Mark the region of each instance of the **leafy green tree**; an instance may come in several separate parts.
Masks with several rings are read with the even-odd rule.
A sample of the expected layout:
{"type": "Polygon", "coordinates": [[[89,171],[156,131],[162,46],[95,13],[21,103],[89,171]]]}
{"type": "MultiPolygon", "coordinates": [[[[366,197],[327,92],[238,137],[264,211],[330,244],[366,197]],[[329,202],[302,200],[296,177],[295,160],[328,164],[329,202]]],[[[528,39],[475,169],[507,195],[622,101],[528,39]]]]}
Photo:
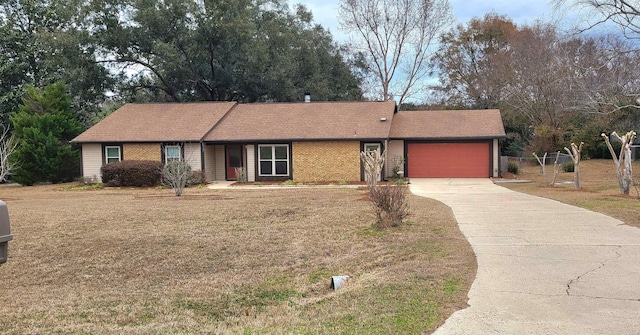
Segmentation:
{"type": "Polygon", "coordinates": [[[347,100],[360,99],[362,95],[356,79],[330,35],[322,27],[313,24],[311,13],[300,5],[293,12],[285,2],[244,0],[231,1],[221,0],[198,1],[165,0],[160,7],[155,1],[141,0],[92,1],[87,16],[96,42],[99,61],[123,77],[118,90],[129,100],[144,101],[201,101],[232,100],[245,102],[266,101],[298,101],[304,99],[304,92],[310,92],[316,100],[347,100]]]}
{"type": "Polygon", "coordinates": [[[101,103],[107,98],[106,94],[114,86],[114,79],[106,68],[95,61],[95,43],[91,40],[90,27],[85,25],[83,6],[86,1],[80,0],[5,0],[0,2],[0,121],[8,121],[8,114],[16,110],[29,86],[41,87],[61,81],[68,85],[69,92],[74,111],[79,114],[82,122],[89,126],[94,113],[100,112],[101,103]]]}
{"type": "Polygon", "coordinates": [[[80,174],[80,157],[78,149],[74,147],[68,142],[81,133],[84,129],[77,116],[71,109],[71,101],[68,96],[66,87],[61,83],[54,83],[41,90],[31,87],[27,87],[27,92],[19,108],[19,112],[11,113],[10,118],[14,128],[14,134],[21,145],[10,158],[18,163],[18,167],[12,177],[14,181],[24,185],[31,185],[41,182],[49,182],[56,183],[70,181],[80,174]]]}

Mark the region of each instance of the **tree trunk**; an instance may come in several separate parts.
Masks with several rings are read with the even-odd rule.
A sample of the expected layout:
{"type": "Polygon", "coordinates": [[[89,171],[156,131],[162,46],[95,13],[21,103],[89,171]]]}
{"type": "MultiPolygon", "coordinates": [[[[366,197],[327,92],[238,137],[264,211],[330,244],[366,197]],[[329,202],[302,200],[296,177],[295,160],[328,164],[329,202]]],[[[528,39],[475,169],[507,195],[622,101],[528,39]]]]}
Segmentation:
{"type": "Polygon", "coordinates": [[[575,143],[571,143],[571,150],[568,148],[564,148],[568,153],[572,159],[574,163],[574,184],[576,189],[580,189],[581,185],[580,184],[579,169],[579,165],[581,157],[581,151],[584,144],[582,141],[578,147],[575,143]]]}
{"type": "Polygon", "coordinates": [[[630,146],[635,139],[636,135],[635,131],[631,131],[620,137],[616,132],[611,133],[611,136],[615,137],[622,144],[619,156],[614,150],[607,135],[603,133],[601,136],[603,137],[612,156],[613,161],[616,166],[616,171],[620,193],[625,195],[629,195],[631,185],[633,184],[632,167],[630,146]]]}
{"type": "Polygon", "coordinates": [[[579,162],[576,162],[574,165],[574,182],[576,190],[581,188],[580,182],[579,172],[579,162]]]}

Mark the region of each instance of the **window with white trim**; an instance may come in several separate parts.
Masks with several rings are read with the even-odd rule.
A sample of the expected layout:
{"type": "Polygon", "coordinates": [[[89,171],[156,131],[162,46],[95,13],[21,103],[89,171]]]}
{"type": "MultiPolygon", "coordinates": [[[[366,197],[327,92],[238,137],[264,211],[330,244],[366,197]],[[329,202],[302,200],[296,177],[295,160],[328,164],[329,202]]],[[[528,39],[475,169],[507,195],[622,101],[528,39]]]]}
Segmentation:
{"type": "Polygon", "coordinates": [[[289,146],[286,144],[275,144],[273,145],[259,145],[258,153],[259,167],[259,176],[289,176],[289,146]]]}
{"type": "Polygon", "coordinates": [[[122,157],[121,154],[121,147],[119,146],[105,146],[105,162],[107,163],[120,162],[122,157]]]}
{"type": "Polygon", "coordinates": [[[167,145],[169,146],[165,146],[165,153],[164,151],[165,157],[165,164],[166,164],[173,161],[181,161],[181,147],[178,145],[167,145]]]}
{"type": "Polygon", "coordinates": [[[364,146],[364,150],[365,152],[380,151],[381,146],[380,143],[365,143],[364,146]]]}

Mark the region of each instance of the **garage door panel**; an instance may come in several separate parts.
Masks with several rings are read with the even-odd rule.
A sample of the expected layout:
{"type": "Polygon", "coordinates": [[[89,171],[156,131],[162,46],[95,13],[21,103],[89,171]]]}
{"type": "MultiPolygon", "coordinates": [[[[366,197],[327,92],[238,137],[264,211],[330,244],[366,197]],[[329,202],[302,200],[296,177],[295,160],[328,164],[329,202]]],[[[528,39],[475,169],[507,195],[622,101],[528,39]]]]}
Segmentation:
{"type": "Polygon", "coordinates": [[[408,176],[416,178],[485,178],[489,177],[489,164],[490,158],[489,143],[485,142],[477,142],[472,143],[409,143],[407,149],[408,155],[407,159],[408,163],[408,176]]]}

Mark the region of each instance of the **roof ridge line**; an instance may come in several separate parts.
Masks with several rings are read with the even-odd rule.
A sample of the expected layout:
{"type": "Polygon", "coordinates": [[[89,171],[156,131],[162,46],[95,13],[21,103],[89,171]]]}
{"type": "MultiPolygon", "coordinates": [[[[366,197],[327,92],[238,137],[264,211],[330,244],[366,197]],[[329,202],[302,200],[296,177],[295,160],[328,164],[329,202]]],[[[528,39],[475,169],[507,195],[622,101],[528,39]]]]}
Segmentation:
{"type": "Polygon", "coordinates": [[[204,142],[204,139],[230,114],[232,110],[234,110],[239,104],[238,102],[234,102],[234,103],[224,114],[221,118],[219,118],[217,122],[212,125],[209,130],[205,132],[205,133],[199,140],[199,142],[204,142]]]}

